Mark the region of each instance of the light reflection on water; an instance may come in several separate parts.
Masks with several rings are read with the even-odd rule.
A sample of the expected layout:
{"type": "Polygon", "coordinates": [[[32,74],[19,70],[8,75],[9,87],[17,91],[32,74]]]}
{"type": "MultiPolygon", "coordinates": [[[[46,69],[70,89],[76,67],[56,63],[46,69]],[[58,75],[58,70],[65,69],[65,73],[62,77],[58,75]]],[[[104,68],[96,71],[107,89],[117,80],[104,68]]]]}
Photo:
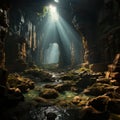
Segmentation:
{"type": "MultiPolygon", "coordinates": [[[[60,107],[52,106],[47,106],[49,105],[43,106],[41,108],[41,104],[38,103],[37,108],[36,106],[30,109],[29,114],[29,120],[48,120],[46,114],[50,113],[51,112],[57,115],[58,116],[54,119],[51,120],[76,120],[76,118],[74,118],[73,114],[76,114],[76,108],[73,110],[72,109],[70,115],[67,111],[67,109],[70,109],[68,108],[64,108],[64,109],[59,106],[60,107]]],[[[41,82],[37,82],[34,89],[29,91],[27,92],[29,93],[24,94],[26,101],[31,101],[35,98],[40,96],[39,95],[40,91],[44,89],[43,86],[47,84],[60,84],[58,83],[63,81],[58,81],[56,82],[57,81],[50,83],[41,82]]],[[[69,102],[70,101],[76,96],[80,95],[80,96],[84,98],[89,97],[87,96],[82,95],[75,93],[77,92],[67,91],[62,92],[64,93],[60,93],[58,98],[54,99],[51,100],[54,102],[61,101],[63,100],[64,102],[64,100],[69,102]]],[[[77,109],[80,109],[79,106],[77,109]]]]}
{"type": "Polygon", "coordinates": [[[69,116],[69,115],[66,111],[65,109],[59,108],[55,106],[50,106],[48,107],[40,107],[33,109],[31,109],[30,113],[29,111],[30,117],[31,119],[34,120],[48,120],[47,115],[47,114],[51,113],[56,114],[57,118],[56,116],[55,120],[63,120],[64,116],[69,116]]]}

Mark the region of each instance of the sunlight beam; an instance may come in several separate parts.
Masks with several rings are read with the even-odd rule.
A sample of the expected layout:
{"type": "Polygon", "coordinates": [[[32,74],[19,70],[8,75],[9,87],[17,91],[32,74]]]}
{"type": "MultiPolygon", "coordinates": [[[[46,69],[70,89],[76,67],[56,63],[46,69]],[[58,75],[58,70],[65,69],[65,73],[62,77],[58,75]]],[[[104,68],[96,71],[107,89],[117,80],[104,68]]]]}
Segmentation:
{"type": "Polygon", "coordinates": [[[53,0],[57,3],[60,1],[58,0],[53,0]]]}
{"type": "Polygon", "coordinates": [[[49,5],[49,12],[51,16],[52,20],[57,21],[58,21],[59,17],[56,7],[52,5],[49,5]]]}

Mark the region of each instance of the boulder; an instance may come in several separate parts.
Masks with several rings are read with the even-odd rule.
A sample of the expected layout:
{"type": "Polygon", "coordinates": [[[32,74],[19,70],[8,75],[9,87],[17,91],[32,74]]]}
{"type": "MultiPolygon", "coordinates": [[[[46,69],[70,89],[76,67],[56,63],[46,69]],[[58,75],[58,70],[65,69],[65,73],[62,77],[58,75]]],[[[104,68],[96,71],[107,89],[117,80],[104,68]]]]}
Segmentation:
{"type": "Polygon", "coordinates": [[[107,111],[107,107],[108,103],[110,100],[111,99],[107,96],[98,96],[98,97],[91,99],[88,103],[89,106],[91,106],[97,110],[102,112],[107,111]]]}
{"type": "Polygon", "coordinates": [[[89,95],[97,96],[102,95],[108,92],[116,91],[118,87],[119,86],[113,86],[108,84],[96,83],[86,89],[84,89],[83,93],[89,95]]]}
{"type": "Polygon", "coordinates": [[[44,97],[42,98],[51,99],[56,99],[59,95],[58,91],[57,91],[54,89],[44,89],[40,94],[40,96],[44,97]]]}
{"type": "Polygon", "coordinates": [[[24,73],[25,75],[29,75],[37,78],[40,78],[41,81],[46,82],[51,82],[52,80],[52,76],[53,75],[49,74],[50,73],[43,70],[36,67],[37,68],[30,68],[25,70],[24,73]]]}
{"type": "Polygon", "coordinates": [[[80,112],[79,120],[108,120],[109,116],[109,113],[107,112],[100,112],[98,111],[94,108],[90,106],[87,106],[83,108],[80,112]]]}
{"type": "Polygon", "coordinates": [[[75,96],[72,101],[73,104],[79,104],[81,100],[80,96],[75,96]]]}
{"type": "Polygon", "coordinates": [[[14,73],[16,74],[10,74],[8,77],[8,84],[10,88],[18,88],[22,91],[20,92],[24,92],[24,93],[28,91],[29,90],[34,88],[34,83],[31,79],[27,78],[24,77],[19,75],[20,74],[14,73]]]}
{"type": "Polygon", "coordinates": [[[67,81],[63,83],[60,83],[54,87],[57,91],[62,92],[66,91],[71,90],[72,84],[72,82],[67,81]]]}

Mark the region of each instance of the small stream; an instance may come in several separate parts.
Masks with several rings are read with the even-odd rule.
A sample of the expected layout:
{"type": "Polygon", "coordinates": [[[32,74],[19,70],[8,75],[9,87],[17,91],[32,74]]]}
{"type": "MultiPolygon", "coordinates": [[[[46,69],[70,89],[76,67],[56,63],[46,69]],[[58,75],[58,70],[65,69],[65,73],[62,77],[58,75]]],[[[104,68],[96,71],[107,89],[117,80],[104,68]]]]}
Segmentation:
{"type": "MultiPolygon", "coordinates": [[[[78,94],[77,92],[67,91],[62,92],[64,93],[59,93],[59,96],[55,99],[50,99],[47,101],[53,101],[51,102],[56,103],[52,105],[46,105],[44,104],[42,105],[38,103],[37,106],[31,107],[28,114],[27,115],[27,119],[32,120],[84,120],[79,117],[83,115],[80,113],[81,107],[77,106],[71,107],[72,106],[66,107],[62,107],[58,105],[56,105],[57,102],[62,101],[64,101],[71,102],[74,97],[76,96],[80,96],[81,99],[82,97],[82,99],[87,101],[88,100],[92,97],[94,96],[88,96],[80,93],[78,94]]],[[[40,90],[46,89],[44,87],[46,84],[53,85],[57,84],[62,83],[62,80],[59,79],[59,74],[53,74],[54,80],[56,81],[50,82],[43,82],[37,81],[35,84],[35,88],[32,90],[31,90],[25,94],[24,95],[26,101],[31,102],[29,101],[34,101],[35,98],[39,97],[40,90]]],[[[120,116],[115,114],[110,114],[110,118],[112,118],[109,120],[120,120],[120,116]]]]}
{"type": "MultiPolygon", "coordinates": [[[[51,105],[53,106],[42,106],[38,104],[37,107],[32,107],[29,112],[29,120],[77,120],[75,115],[77,114],[76,111],[77,110],[81,109],[79,108],[72,109],[70,108],[63,108],[59,106],[60,107],[55,106],[51,105]],[[56,117],[50,118],[51,117],[47,118],[48,113],[49,114],[53,114],[53,116],[56,115],[56,117]]],[[[25,100],[29,102],[32,101],[33,101],[33,99],[39,96],[40,90],[44,89],[43,86],[47,84],[55,84],[62,83],[61,79],[60,81],[59,79],[59,75],[57,74],[53,74],[53,76],[55,79],[55,81],[53,82],[39,82],[39,81],[35,84],[35,88],[32,90],[31,90],[25,94],[24,93],[25,100]]],[[[65,91],[62,93],[60,93],[58,98],[54,99],[52,99],[52,102],[56,102],[62,100],[70,101],[77,95],[79,95],[75,92],[69,91],[65,91]]]]}

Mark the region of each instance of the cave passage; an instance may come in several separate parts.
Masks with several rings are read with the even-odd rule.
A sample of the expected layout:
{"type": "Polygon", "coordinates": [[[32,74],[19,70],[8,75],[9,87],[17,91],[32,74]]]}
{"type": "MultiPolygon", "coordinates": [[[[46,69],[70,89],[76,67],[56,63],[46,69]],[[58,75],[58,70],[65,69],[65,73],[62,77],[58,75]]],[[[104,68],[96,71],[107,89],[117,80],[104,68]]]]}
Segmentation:
{"type": "Polygon", "coordinates": [[[55,64],[59,63],[59,53],[60,55],[59,51],[59,47],[57,43],[50,43],[49,46],[45,51],[44,56],[44,60],[43,64],[50,64],[57,63],[55,64]]]}
{"type": "Polygon", "coordinates": [[[75,29],[74,27],[73,29],[73,25],[69,24],[58,12],[56,7],[51,5],[50,4],[48,8],[49,10],[49,11],[46,22],[44,24],[43,30],[44,36],[43,38],[42,51],[43,49],[42,53],[44,57],[42,63],[45,64],[50,64],[55,63],[62,64],[62,66],[66,66],[74,64],[79,64],[83,62],[83,54],[82,41],[80,36],[75,29]],[[57,47],[58,45],[58,49],[57,47]]]}
{"type": "Polygon", "coordinates": [[[12,3],[13,7],[11,8],[9,13],[10,19],[9,25],[10,23],[9,35],[7,38],[5,49],[6,49],[6,64],[8,69],[9,69],[11,65],[15,65],[19,64],[19,60],[23,61],[24,63],[33,64],[44,67],[44,65],[49,64],[54,64],[52,63],[58,64],[59,68],[64,67],[77,65],[82,63],[83,61],[83,55],[84,53],[82,39],[80,35],[77,31],[74,26],[71,22],[72,20],[71,13],[69,13],[69,9],[65,9],[63,5],[58,2],[57,4],[53,4],[51,1],[48,5],[46,2],[43,6],[40,2],[41,7],[40,5],[38,8],[37,3],[35,3],[36,7],[34,9],[34,4],[30,4],[26,7],[25,2],[24,5],[22,3],[16,6],[15,7],[16,3],[12,3]],[[14,52],[11,57],[10,53],[12,53],[14,52]]]}
{"type": "Polygon", "coordinates": [[[120,33],[120,0],[28,0],[5,0],[0,2],[0,120],[120,120],[120,33]]]}
{"type": "Polygon", "coordinates": [[[51,15],[52,16],[48,16],[48,20],[47,20],[43,29],[45,34],[44,33],[43,43],[42,47],[44,56],[43,62],[44,64],[57,63],[64,65],[78,64],[82,63],[83,58],[82,54],[83,54],[81,37],[79,35],[73,27],[73,26],[68,23],[59,15],[58,14],[56,10],[56,12],[54,11],[55,12],[55,16],[51,15]],[[55,60],[54,56],[55,57],[57,57],[55,54],[59,55],[58,56],[56,59],[58,59],[57,62],[54,62],[50,60],[53,59],[55,60]],[[57,45],[59,46],[59,51],[56,49],[53,48],[57,45]],[[51,44],[52,42],[53,44],[53,45],[51,44]],[[57,20],[56,18],[57,16],[57,20]],[[46,58],[47,56],[47,60],[46,58]],[[55,43],[57,44],[54,44],[55,43]],[[50,52],[47,52],[48,51],[50,52]]]}

